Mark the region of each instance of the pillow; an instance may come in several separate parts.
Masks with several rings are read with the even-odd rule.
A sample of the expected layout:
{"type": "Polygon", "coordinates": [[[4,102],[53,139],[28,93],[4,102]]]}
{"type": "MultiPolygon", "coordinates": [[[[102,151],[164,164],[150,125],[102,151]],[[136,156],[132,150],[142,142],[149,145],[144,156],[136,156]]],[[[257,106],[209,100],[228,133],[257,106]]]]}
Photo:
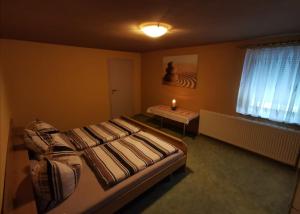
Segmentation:
{"type": "Polygon", "coordinates": [[[40,154],[48,152],[50,147],[49,147],[52,142],[52,139],[50,135],[33,131],[29,129],[25,129],[24,132],[24,139],[26,147],[32,151],[36,153],[40,154]]]}
{"type": "Polygon", "coordinates": [[[62,202],[74,192],[78,184],[79,179],[82,166],[82,162],[79,156],[78,156],[73,152],[66,152],[65,156],[62,156],[61,153],[57,154],[51,154],[46,158],[42,160],[38,161],[31,161],[31,173],[32,181],[36,197],[38,209],[39,213],[43,213],[48,211],[56,206],[62,202]]]}
{"type": "Polygon", "coordinates": [[[39,155],[47,153],[53,151],[72,151],[74,150],[71,146],[70,147],[71,143],[68,143],[68,139],[64,134],[60,133],[51,134],[36,132],[38,131],[33,131],[25,128],[24,133],[24,139],[26,147],[30,150],[39,155]]]}
{"type": "Polygon", "coordinates": [[[73,151],[75,150],[71,143],[69,139],[65,134],[61,133],[51,134],[52,142],[53,142],[50,147],[51,152],[66,151],[73,151]]]}
{"type": "Polygon", "coordinates": [[[42,133],[52,134],[60,132],[59,131],[59,130],[53,126],[43,121],[37,119],[33,121],[25,128],[42,133]]]}
{"type": "Polygon", "coordinates": [[[57,152],[52,152],[48,154],[47,154],[46,158],[50,160],[53,160],[58,161],[62,163],[66,164],[70,166],[72,166],[72,168],[78,172],[79,173],[76,173],[80,175],[81,167],[82,167],[82,163],[81,159],[78,155],[77,152],[73,151],[61,151],[57,152]]]}

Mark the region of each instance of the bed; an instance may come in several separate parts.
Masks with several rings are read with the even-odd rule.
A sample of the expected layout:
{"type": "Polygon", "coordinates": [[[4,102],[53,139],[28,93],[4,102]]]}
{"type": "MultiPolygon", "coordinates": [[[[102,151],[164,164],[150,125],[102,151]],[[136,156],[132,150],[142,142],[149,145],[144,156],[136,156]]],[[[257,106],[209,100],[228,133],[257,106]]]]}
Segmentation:
{"type": "MultiPolygon", "coordinates": [[[[83,168],[78,187],[72,195],[62,203],[48,213],[113,213],[157,183],[161,180],[179,169],[184,169],[185,167],[187,155],[187,147],[180,139],[176,138],[128,117],[121,117],[125,120],[138,127],[143,131],[150,133],[166,141],[174,146],[178,149],[178,152],[172,154],[160,161],[140,171],[115,185],[107,189],[100,184],[92,169],[88,165],[86,161],[83,161],[83,168]]],[[[83,158],[83,152],[81,154],[83,158]]]]}
{"type": "MultiPolygon", "coordinates": [[[[113,185],[109,186],[103,186],[91,166],[91,161],[87,161],[86,154],[87,149],[77,152],[82,158],[83,165],[81,174],[78,185],[73,194],[57,206],[48,212],[49,213],[113,213],[118,210],[161,180],[170,175],[175,171],[180,169],[184,171],[187,157],[187,146],[179,139],[130,118],[126,117],[121,117],[121,119],[137,127],[141,133],[146,132],[159,138],[167,142],[176,148],[176,152],[174,152],[160,160],[137,172],[125,179],[119,181],[113,185]]],[[[100,142],[100,145],[92,146],[88,149],[97,149],[97,147],[105,147],[100,142]]],[[[136,133],[135,131],[129,134],[129,138],[136,133]]]]}

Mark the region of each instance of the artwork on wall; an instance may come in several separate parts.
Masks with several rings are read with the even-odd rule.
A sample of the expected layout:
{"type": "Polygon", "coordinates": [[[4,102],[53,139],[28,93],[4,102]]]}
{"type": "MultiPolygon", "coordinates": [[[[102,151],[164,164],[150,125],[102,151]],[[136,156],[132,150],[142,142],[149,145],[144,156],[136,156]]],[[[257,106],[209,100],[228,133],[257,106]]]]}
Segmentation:
{"type": "Polygon", "coordinates": [[[178,56],[169,56],[163,57],[163,63],[164,73],[162,83],[168,85],[181,87],[192,88],[192,89],[196,88],[197,80],[197,73],[198,55],[182,55],[178,56]]]}

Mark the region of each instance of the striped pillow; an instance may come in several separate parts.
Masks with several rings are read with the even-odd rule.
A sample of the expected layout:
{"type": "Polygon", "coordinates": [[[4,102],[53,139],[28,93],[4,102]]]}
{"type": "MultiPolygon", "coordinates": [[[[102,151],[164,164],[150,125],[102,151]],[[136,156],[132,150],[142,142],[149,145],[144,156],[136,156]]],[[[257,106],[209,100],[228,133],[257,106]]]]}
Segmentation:
{"type": "Polygon", "coordinates": [[[39,133],[29,129],[25,129],[24,132],[24,139],[26,147],[30,150],[38,154],[42,154],[48,152],[52,141],[51,136],[48,134],[39,133]]]}
{"type": "Polygon", "coordinates": [[[72,144],[69,139],[65,134],[61,133],[51,134],[52,142],[54,142],[50,145],[51,149],[50,147],[51,152],[66,151],[74,151],[74,147],[70,145],[72,145],[72,144]]]}
{"type": "Polygon", "coordinates": [[[59,131],[59,130],[53,126],[52,125],[40,120],[37,119],[33,121],[27,126],[27,129],[32,129],[30,130],[36,131],[42,133],[52,134],[60,132],[59,131]]]}
{"type": "Polygon", "coordinates": [[[24,139],[26,147],[33,152],[38,155],[44,154],[53,151],[73,151],[74,149],[70,146],[71,144],[68,139],[64,134],[60,133],[51,134],[36,132],[38,131],[33,131],[25,128],[24,133],[24,139]]]}
{"type": "Polygon", "coordinates": [[[36,197],[38,209],[39,213],[43,213],[53,208],[63,201],[73,193],[77,186],[79,181],[82,164],[81,158],[73,152],[66,152],[65,154],[59,153],[58,154],[54,153],[48,157],[40,161],[31,161],[31,175],[36,197]]]}

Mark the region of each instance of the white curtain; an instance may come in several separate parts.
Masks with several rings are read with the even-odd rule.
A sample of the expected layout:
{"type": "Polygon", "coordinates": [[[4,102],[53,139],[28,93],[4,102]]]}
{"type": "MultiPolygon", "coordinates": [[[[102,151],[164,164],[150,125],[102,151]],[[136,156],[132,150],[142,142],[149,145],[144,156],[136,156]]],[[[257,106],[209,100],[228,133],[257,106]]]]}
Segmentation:
{"type": "Polygon", "coordinates": [[[242,114],[265,118],[276,121],[291,123],[300,124],[300,46],[289,46],[287,47],[264,48],[252,49],[247,49],[243,69],[239,91],[236,111],[242,114]]]}

